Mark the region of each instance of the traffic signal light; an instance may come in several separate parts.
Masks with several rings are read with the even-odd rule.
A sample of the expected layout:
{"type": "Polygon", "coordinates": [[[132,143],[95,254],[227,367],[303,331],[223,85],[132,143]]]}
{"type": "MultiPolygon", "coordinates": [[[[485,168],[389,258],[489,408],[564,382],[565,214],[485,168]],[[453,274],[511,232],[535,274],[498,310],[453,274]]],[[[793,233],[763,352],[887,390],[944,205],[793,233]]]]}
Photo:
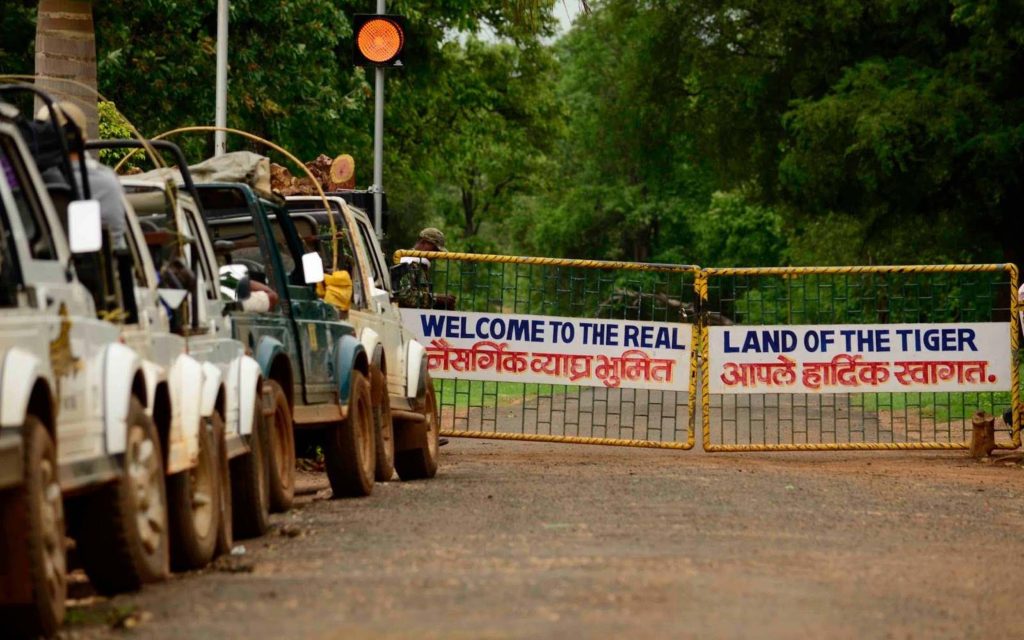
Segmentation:
{"type": "Polygon", "coordinates": [[[376,14],[356,14],[354,18],[354,66],[393,67],[403,67],[400,57],[405,43],[405,31],[404,18],[400,16],[376,14]]]}

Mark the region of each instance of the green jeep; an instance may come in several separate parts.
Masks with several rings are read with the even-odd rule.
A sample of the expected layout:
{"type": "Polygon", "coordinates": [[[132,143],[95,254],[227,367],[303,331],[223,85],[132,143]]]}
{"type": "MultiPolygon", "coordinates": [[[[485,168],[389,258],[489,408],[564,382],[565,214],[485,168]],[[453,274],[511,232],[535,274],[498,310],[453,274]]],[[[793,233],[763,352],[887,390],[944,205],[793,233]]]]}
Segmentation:
{"type": "Polygon", "coordinates": [[[221,272],[229,297],[234,283],[247,279],[247,299],[237,300],[231,313],[234,335],[250,347],[266,379],[279,381],[294,422],[294,434],[277,433],[272,446],[278,453],[271,475],[271,492],[289,501],[294,489],[295,441],[300,441],[304,453],[321,451],[334,496],[364,496],[372,493],[375,470],[375,442],[370,391],[368,357],[351,324],[341,320],[337,309],[319,298],[316,285],[324,280],[322,259],[299,236],[285,208],[271,200],[273,194],[260,195],[245,183],[196,184],[207,224],[216,245],[221,272]]]}

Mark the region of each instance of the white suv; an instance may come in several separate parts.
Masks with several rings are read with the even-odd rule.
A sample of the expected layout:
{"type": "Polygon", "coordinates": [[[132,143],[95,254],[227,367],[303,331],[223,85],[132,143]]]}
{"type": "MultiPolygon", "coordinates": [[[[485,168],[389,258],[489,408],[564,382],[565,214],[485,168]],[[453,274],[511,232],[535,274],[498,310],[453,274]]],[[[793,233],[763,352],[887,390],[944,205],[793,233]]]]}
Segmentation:
{"type": "MultiPolygon", "coordinates": [[[[77,258],[96,254],[97,243],[72,248],[35,165],[13,125],[14,111],[7,109],[7,117],[0,116],[0,406],[0,521],[5,542],[0,560],[0,618],[14,635],[54,634],[63,617],[66,588],[65,512],[83,564],[98,590],[109,592],[130,589],[166,575],[168,560],[167,520],[162,445],[152,417],[157,384],[167,377],[161,367],[140,357],[136,351],[120,342],[121,327],[98,319],[92,294],[76,277],[77,258]]],[[[101,237],[97,202],[71,201],[67,213],[76,243],[101,237]]]]}
{"type": "Polygon", "coordinates": [[[371,381],[378,437],[377,450],[377,480],[388,481],[396,469],[401,479],[431,478],[436,474],[438,461],[438,412],[434,389],[428,374],[425,348],[411,336],[403,326],[398,306],[394,301],[388,265],[369,218],[361,209],[348,205],[342,197],[330,194],[327,198],[338,234],[333,242],[329,235],[330,223],[321,198],[300,196],[287,198],[287,205],[301,236],[317,238],[326,269],[330,271],[337,252],[339,271],[347,271],[352,281],[352,296],[346,319],[355,326],[367,354],[371,354],[371,381]]]}

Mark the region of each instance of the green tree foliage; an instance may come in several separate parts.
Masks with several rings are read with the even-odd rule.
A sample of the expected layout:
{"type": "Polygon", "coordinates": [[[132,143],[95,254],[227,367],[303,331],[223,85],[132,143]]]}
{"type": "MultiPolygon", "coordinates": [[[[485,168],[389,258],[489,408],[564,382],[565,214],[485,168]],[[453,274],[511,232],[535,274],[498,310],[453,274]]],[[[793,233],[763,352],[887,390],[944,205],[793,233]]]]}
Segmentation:
{"type": "MultiPolygon", "coordinates": [[[[640,260],[691,260],[689,212],[703,207],[713,190],[706,166],[693,152],[693,136],[677,126],[672,112],[666,108],[678,93],[676,81],[660,82],[648,73],[657,43],[649,42],[658,30],[658,15],[645,5],[629,2],[611,2],[600,6],[592,15],[582,17],[574,30],[559,45],[558,54],[562,72],[558,88],[569,112],[566,134],[553,155],[560,170],[551,190],[549,209],[535,227],[532,242],[539,252],[563,255],[640,260]]],[[[667,68],[656,71],[664,79],[673,74],[667,68]]]]}
{"type": "Polygon", "coordinates": [[[625,237],[609,246],[576,246],[608,255],[629,255],[621,246],[647,242],[653,247],[670,247],[710,264],[729,263],[738,255],[753,261],[761,252],[738,237],[719,238],[713,255],[701,255],[701,242],[744,227],[723,228],[709,195],[712,191],[741,192],[757,210],[781,215],[789,251],[764,253],[799,262],[828,261],[1021,260],[1021,182],[1024,172],[1024,5],[1014,0],[826,0],[812,4],[787,0],[695,0],[691,2],[609,0],[596,4],[593,17],[581,20],[564,44],[565,96],[573,108],[568,149],[585,151],[570,175],[577,179],[555,203],[570,225],[596,217],[625,237]],[[613,150],[614,160],[598,164],[594,135],[613,150]],[[672,207],[663,194],[683,198],[690,206],[672,207]],[[632,215],[653,204],[653,218],[632,215]],[[688,167],[700,179],[686,179],[679,169],[688,167]],[[613,166],[616,176],[600,171],[613,166]]]}
{"type": "MultiPolygon", "coordinates": [[[[388,71],[385,182],[394,212],[391,228],[397,244],[410,241],[421,222],[447,220],[462,227],[465,235],[476,235],[486,214],[470,208],[465,225],[443,205],[446,194],[468,184],[479,209],[492,209],[495,190],[498,198],[516,193],[526,181],[524,145],[514,139],[525,119],[515,120],[516,100],[536,82],[543,63],[531,59],[546,53],[535,44],[538,34],[511,21],[513,8],[497,0],[476,0],[469,2],[391,3],[388,10],[406,16],[409,34],[403,70],[388,71]],[[474,31],[484,24],[513,44],[481,48],[470,41],[463,45],[453,38],[458,31],[474,31]],[[473,167],[464,168],[467,148],[490,150],[471,179],[473,167]],[[509,163],[500,152],[512,147],[522,159],[509,163]]],[[[351,66],[351,15],[369,10],[362,1],[300,0],[285,3],[266,0],[234,0],[231,5],[229,124],[268,137],[304,159],[347,152],[356,157],[358,185],[370,186],[372,165],[372,71],[351,66]]],[[[212,124],[215,47],[215,2],[153,1],[140,9],[135,2],[113,0],[97,9],[102,86],[134,87],[120,103],[150,133],[186,124],[212,124]]]]}
{"type": "Polygon", "coordinates": [[[522,199],[544,188],[544,175],[549,169],[552,143],[558,134],[561,115],[552,85],[554,60],[549,51],[535,42],[524,47],[509,43],[486,43],[470,38],[465,44],[449,42],[441,49],[446,59],[446,68],[437,85],[437,100],[430,106],[435,117],[447,122],[432,148],[435,188],[432,195],[432,205],[443,217],[449,229],[459,230],[468,247],[478,250],[498,250],[508,243],[497,241],[504,235],[501,231],[512,211],[523,204],[522,199]]]}
{"type": "MultiPolygon", "coordinates": [[[[802,210],[829,210],[853,214],[866,220],[868,240],[874,246],[892,244],[892,237],[908,227],[926,230],[929,243],[939,242],[950,254],[959,249],[972,256],[1020,262],[1023,257],[1021,214],[1024,159],[1024,6],[1018,2],[961,0],[953,2],[909,3],[879,3],[890,10],[876,18],[878,28],[889,35],[867,55],[852,60],[825,94],[798,99],[784,118],[791,142],[779,168],[787,200],[802,210]]],[[[915,248],[896,243],[898,254],[915,248]]]]}
{"type": "Polygon", "coordinates": [[[787,241],[783,232],[783,222],[781,216],[772,209],[749,202],[740,192],[717,192],[712,195],[710,206],[700,217],[700,224],[695,227],[696,242],[695,251],[696,262],[700,264],[713,264],[717,266],[775,266],[786,262],[787,241]]]}
{"type": "Polygon", "coordinates": [[[0,73],[23,74],[32,73],[34,52],[36,0],[0,0],[0,51],[0,73]]]}
{"type": "MultiPolygon", "coordinates": [[[[115,139],[134,139],[134,135],[129,124],[113,102],[104,101],[98,103],[99,124],[98,122],[99,138],[104,140],[115,139]]],[[[103,149],[98,152],[100,161],[111,166],[115,166],[123,159],[131,154],[131,150],[103,149]]],[[[142,158],[138,155],[133,155],[121,168],[125,170],[137,168],[143,170],[150,168],[148,160],[142,158]]]]}
{"type": "MultiPolygon", "coordinates": [[[[341,132],[354,127],[349,112],[357,106],[350,94],[366,90],[361,76],[348,67],[340,68],[334,52],[352,34],[349,22],[337,3],[329,0],[297,0],[285,3],[262,0],[234,0],[231,5],[229,125],[273,139],[302,157],[312,157],[321,152],[333,150],[345,142],[341,132]]],[[[112,0],[98,4],[95,9],[101,92],[113,92],[122,110],[144,132],[151,135],[182,125],[213,123],[216,21],[214,1],[154,0],[140,3],[133,0],[112,0]]]]}
{"type": "MultiPolygon", "coordinates": [[[[601,0],[565,36],[553,41],[551,12],[562,8],[550,0],[399,0],[388,8],[409,18],[406,68],[388,72],[385,181],[393,211],[393,246],[408,246],[422,224],[445,226],[455,248],[568,256],[726,265],[735,264],[924,262],[1021,259],[1024,152],[1024,5],[1018,0],[658,0],[601,0]]],[[[371,182],[372,72],[351,67],[351,15],[370,8],[354,0],[233,0],[229,123],[273,138],[306,159],[320,153],[353,153],[361,187],[371,182]]],[[[146,133],[213,120],[215,1],[110,0],[95,4],[101,89],[146,133]]],[[[0,0],[0,70],[23,72],[32,68],[32,3],[0,0]]],[[[210,140],[192,138],[193,154],[209,151],[210,140]]]]}

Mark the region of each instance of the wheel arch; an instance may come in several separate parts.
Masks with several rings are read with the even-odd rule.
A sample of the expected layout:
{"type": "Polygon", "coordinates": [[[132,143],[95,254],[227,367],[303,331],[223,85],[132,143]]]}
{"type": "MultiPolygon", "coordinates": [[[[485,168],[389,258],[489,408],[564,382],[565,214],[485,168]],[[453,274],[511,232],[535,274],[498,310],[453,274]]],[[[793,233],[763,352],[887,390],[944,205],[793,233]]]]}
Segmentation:
{"type": "Polygon", "coordinates": [[[55,443],[57,438],[56,429],[56,415],[55,400],[48,382],[44,379],[38,378],[33,385],[27,408],[27,413],[33,415],[41,421],[55,443]]]}
{"type": "Polygon", "coordinates": [[[358,370],[365,376],[369,377],[369,359],[362,343],[349,334],[338,339],[336,344],[334,368],[339,394],[339,399],[342,404],[348,403],[351,394],[352,380],[351,371],[358,370]]]}
{"type": "Polygon", "coordinates": [[[103,414],[107,452],[113,454],[123,453],[126,446],[128,413],[132,397],[136,397],[149,411],[153,405],[152,399],[160,373],[159,368],[140,359],[132,349],[120,343],[112,343],[106,347],[104,355],[103,379],[104,397],[103,414]]]}
{"type": "Polygon", "coordinates": [[[225,416],[224,411],[224,384],[223,375],[220,369],[215,365],[209,362],[202,362],[202,366],[203,378],[200,415],[204,417],[210,417],[214,411],[220,410],[222,418],[225,416]]]}
{"type": "Polygon", "coordinates": [[[226,412],[226,390],[223,384],[221,385],[217,394],[214,405],[214,409],[223,418],[226,412]]]}
{"type": "Polygon", "coordinates": [[[253,357],[258,363],[265,381],[274,380],[282,386],[290,406],[294,406],[294,375],[291,360],[288,351],[281,342],[274,338],[266,336],[259,340],[253,357]]]}
{"type": "Polygon", "coordinates": [[[166,382],[161,382],[156,387],[151,415],[158,434],[158,438],[161,446],[162,458],[165,466],[168,462],[169,450],[169,443],[172,420],[172,407],[169,388],[166,382]]]}
{"type": "Polygon", "coordinates": [[[244,356],[239,365],[239,370],[237,396],[239,400],[238,408],[239,414],[239,432],[242,436],[251,434],[254,426],[256,415],[255,405],[261,396],[263,377],[259,364],[252,357],[244,356]]]}
{"type": "Polygon", "coordinates": [[[426,355],[426,349],[417,340],[412,340],[408,343],[406,363],[407,368],[406,395],[419,401],[424,398],[426,390],[426,380],[428,372],[428,359],[426,355]]]}
{"type": "MultiPolygon", "coordinates": [[[[46,373],[43,361],[28,351],[16,348],[12,348],[5,353],[0,361],[0,422],[0,426],[11,427],[19,427],[23,424],[39,382],[45,382],[47,390],[51,387],[45,379],[46,373]]],[[[50,413],[54,410],[51,406],[50,413]]]]}
{"type": "Polygon", "coordinates": [[[276,381],[282,387],[290,407],[294,407],[294,377],[290,359],[285,353],[280,353],[275,356],[267,375],[267,379],[276,381]]]}

